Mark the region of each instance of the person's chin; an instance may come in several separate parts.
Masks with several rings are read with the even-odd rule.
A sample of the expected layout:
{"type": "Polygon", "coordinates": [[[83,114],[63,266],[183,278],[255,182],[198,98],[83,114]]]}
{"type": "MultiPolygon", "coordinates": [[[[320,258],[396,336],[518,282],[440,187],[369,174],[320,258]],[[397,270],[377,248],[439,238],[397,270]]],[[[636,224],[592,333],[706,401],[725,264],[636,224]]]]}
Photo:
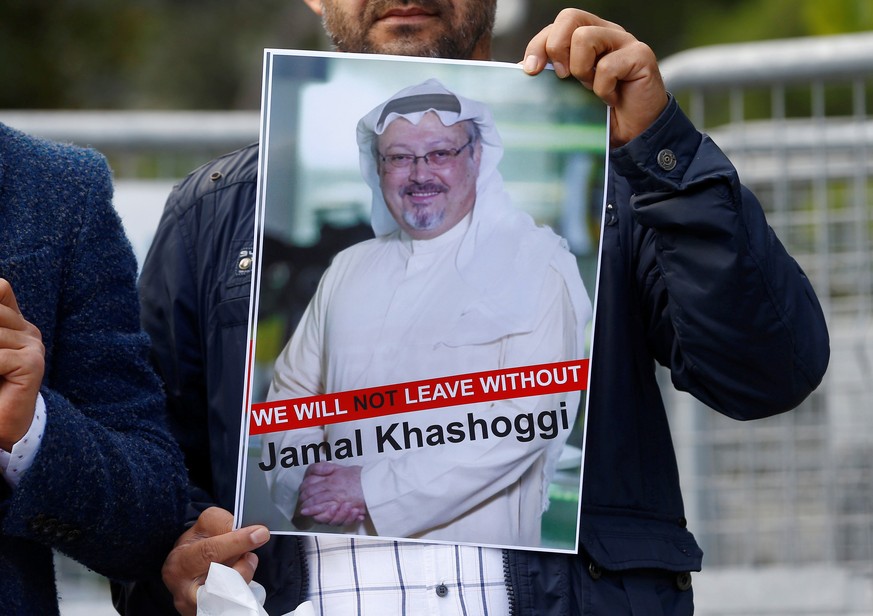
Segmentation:
{"type": "Polygon", "coordinates": [[[423,26],[408,26],[382,27],[374,28],[369,39],[370,47],[377,53],[395,55],[430,57],[436,54],[437,43],[439,39],[438,35],[434,33],[424,37],[422,31],[427,29],[423,26]]]}

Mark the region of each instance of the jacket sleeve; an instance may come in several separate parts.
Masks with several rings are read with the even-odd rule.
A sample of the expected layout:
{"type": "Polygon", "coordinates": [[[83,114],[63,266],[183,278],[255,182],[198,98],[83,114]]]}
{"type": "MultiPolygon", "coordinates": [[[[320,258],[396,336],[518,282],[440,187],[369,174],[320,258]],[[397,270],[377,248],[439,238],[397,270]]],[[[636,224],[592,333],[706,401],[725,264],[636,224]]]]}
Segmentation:
{"type": "MultiPolygon", "coordinates": [[[[205,508],[215,505],[231,510],[236,482],[240,398],[242,390],[242,368],[245,362],[246,322],[248,314],[248,278],[240,282],[233,299],[219,293],[222,268],[230,245],[227,232],[246,238],[251,247],[252,223],[242,213],[254,207],[257,148],[248,148],[211,161],[187,176],[169,195],[139,279],[143,328],[151,339],[151,362],[164,384],[169,428],[183,451],[188,479],[188,506],[185,512],[185,524],[191,526],[205,508]],[[215,338],[225,328],[219,308],[229,308],[244,304],[240,324],[227,330],[226,339],[235,341],[233,345],[216,345],[215,338]]],[[[130,616],[164,614],[175,614],[171,596],[162,582],[159,564],[148,579],[138,580],[136,584],[113,585],[113,601],[117,611],[130,616]]],[[[272,572],[266,566],[259,569],[260,581],[272,572]]]]}
{"type": "Polygon", "coordinates": [[[111,177],[103,157],[91,156],[77,160],[88,167],[71,166],[72,172],[97,182],[83,182],[75,193],[77,202],[61,202],[53,213],[60,220],[45,223],[57,227],[59,240],[41,271],[44,298],[56,298],[54,324],[41,324],[46,348],[46,372],[41,390],[46,406],[46,425],[40,447],[32,465],[4,505],[3,533],[57,548],[96,571],[115,579],[129,579],[160,563],[179,532],[185,500],[183,459],[164,423],[164,397],[158,380],[148,361],[148,339],[140,330],[135,258],[111,203],[111,177]]]}
{"type": "Polygon", "coordinates": [[[636,225],[633,240],[637,285],[647,325],[647,341],[655,358],[670,369],[674,385],[728,416],[739,419],[754,419],[793,409],[821,382],[829,359],[829,338],[823,313],[809,280],[769,227],[757,198],[741,184],[734,167],[710,138],[697,132],[672,99],[664,113],[642,136],[611,154],[612,169],[628,182],[631,192],[630,203],[636,225]]]}

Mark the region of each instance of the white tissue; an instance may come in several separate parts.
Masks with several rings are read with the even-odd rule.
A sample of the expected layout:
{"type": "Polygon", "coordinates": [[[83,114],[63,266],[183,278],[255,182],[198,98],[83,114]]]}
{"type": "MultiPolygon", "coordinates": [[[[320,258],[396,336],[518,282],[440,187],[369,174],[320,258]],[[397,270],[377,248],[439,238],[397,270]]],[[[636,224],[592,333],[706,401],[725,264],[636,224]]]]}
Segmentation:
{"type": "Polygon", "coordinates": [[[197,616],[269,616],[262,606],[265,597],[265,592],[262,586],[255,582],[247,584],[239,573],[232,568],[213,562],[210,566],[204,585],[199,588],[197,594],[197,616]]]}
{"type": "MultiPolygon", "coordinates": [[[[240,574],[232,568],[212,562],[205,582],[197,591],[197,616],[269,616],[262,606],[266,596],[264,588],[256,582],[246,583],[240,574]]],[[[283,616],[315,616],[313,604],[308,601],[283,616]]]]}

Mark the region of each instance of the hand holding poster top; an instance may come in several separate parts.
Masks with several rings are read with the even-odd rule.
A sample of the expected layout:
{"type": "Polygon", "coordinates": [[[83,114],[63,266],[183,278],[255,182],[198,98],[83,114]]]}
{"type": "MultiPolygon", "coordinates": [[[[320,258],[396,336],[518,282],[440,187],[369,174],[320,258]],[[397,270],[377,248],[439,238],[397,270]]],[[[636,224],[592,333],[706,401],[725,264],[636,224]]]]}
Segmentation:
{"type": "MultiPolygon", "coordinates": [[[[575,552],[581,469],[581,444],[593,301],[580,276],[580,262],[595,277],[597,258],[595,233],[565,239],[549,228],[585,229],[591,200],[583,197],[602,185],[606,114],[601,103],[573,87],[572,102],[559,80],[532,79],[512,65],[268,52],[258,225],[260,247],[269,234],[294,236],[289,226],[304,195],[274,163],[292,161],[291,177],[301,181],[329,135],[339,134],[347,117],[359,118],[355,130],[360,169],[369,191],[369,219],[375,236],[336,253],[298,323],[289,323],[290,341],[277,343],[271,312],[280,302],[263,302],[271,264],[261,262],[252,314],[251,395],[245,402],[237,524],[267,523],[274,532],[330,533],[575,552]],[[304,102],[329,84],[361,87],[378,100],[361,111],[363,101],[331,98],[314,107],[304,102]],[[517,132],[513,164],[518,174],[507,184],[502,175],[505,147],[493,115],[495,106],[517,132]],[[552,498],[569,496],[573,515],[554,529],[542,518],[552,498]],[[509,185],[527,187],[536,217],[516,206],[509,185]],[[563,128],[598,136],[588,150],[585,139],[560,139],[563,128]],[[508,99],[516,74],[528,87],[521,100],[508,99]],[[303,144],[312,125],[320,128],[318,147],[303,144]],[[276,115],[290,109],[297,115],[286,122],[276,115]],[[488,96],[483,79],[501,87],[488,96]],[[522,121],[514,114],[521,108],[529,115],[522,121]],[[282,149],[295,133],[299,142],[282,149]],[[540,99],[540,109],[524,98],[540,99]]],[[[342,153],[324,167],[337,175],[342,153]]]]}

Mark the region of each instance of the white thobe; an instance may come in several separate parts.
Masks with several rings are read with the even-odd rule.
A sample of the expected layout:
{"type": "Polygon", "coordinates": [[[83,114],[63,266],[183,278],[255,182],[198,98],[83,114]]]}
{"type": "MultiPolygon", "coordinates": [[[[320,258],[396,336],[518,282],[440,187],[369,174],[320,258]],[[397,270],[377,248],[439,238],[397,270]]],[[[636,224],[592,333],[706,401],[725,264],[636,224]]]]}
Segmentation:
{"type": "MultiPolygon", "coordinates": [[[[525,283],[534,293],[535,316],[524,327],[508,326],[488,297],[501,294],[502,285],[519,285],[510,266],[495,273],[487,296],[465,281],[454,263],[468,220],[432,240],[413,240],[398,232],[353,246],[335,257],[294,334],[277,361],[269,399],[281,400],[503,368],[518,367],[577,359],[577,320],[564,277],[548,264],[549,254],[532,257],[545,259],[540,280],[525,283]]],[[[556,459],[566,439],[566,430],[554,438],[521,442],[514,435],[460,442],[377,452],[376,426],[403,421],[427,434],[427,426],[467,420],[469,413],[486,420],[557,409],[565,401],[571,426],[578,407],[578,392],[435,409],[293,430],[264,438],[276,441],[276,452],[286,447],[356,438],[356,429],[363,439],[362,455],[335,462],[362,466],[361,480],[368,513],[367,521],[342,531],[356,534],[505,546],[540,546],[540,523],[550,475],[546,456],[556,459]]],[[[277,468],[267,474],[272,498],[287,517],[292,518],[305,467],[277,468]]]]}

